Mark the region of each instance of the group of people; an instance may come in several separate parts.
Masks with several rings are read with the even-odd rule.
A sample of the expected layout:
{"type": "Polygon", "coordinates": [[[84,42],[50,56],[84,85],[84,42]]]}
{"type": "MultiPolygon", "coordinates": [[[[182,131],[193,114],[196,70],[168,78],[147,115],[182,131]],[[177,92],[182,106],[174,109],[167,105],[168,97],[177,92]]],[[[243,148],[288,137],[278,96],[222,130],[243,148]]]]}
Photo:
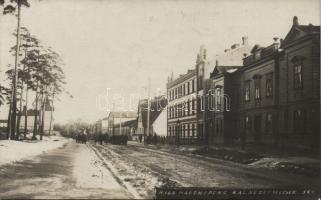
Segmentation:
{"type": "MultiPolygon", "coordinates": [[[[153,135],[145,136],[144,138],[144,143],[149,144],[155,144],[153,145],[161,144],[165,144],[166,142],[166,136],[157,136],[157,135],[155,132],[153,135]]],[[[143,136],[141,135],[140,134],[138,138],[140,143],[142,143],[143,141],[143,136]]]]}
{"type": "Polygon", "coordinates": [[[123,145],[127,145],[128,140],[128,136],[126,135],[114,135],[110,137],[109,140],[111,144],[123,145]]]}
{"type": "Polygon", "coordinates": [[[76,142],[79,143],[85,144],[87,141],[87,135],[83,133],[78,133],[76,136],[76,142]]]}

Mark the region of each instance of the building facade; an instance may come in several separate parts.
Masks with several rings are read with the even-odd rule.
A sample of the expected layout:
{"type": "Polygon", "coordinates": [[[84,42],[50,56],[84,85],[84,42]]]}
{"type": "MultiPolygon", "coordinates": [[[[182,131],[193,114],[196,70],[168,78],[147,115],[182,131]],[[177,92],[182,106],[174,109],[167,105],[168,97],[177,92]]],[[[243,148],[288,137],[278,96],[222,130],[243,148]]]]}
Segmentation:
{"type": "Polygon", "coordinates": [[[242,44],[233,44],[230,49],[225,49],[223,54],[217,55],[215,59],[209,63],[209,67],[212,71],[209,78],[204,80],[205,84],[204,92],[205,108],[205,127],[204,127],[207,138],[209,144],[232,144],[237,136],[237,119],[236,114],[239,102],[238,100],[239,92],[239,88],[240,70],[243,66],[243,61],[244,55],[248,55],[250,53],[252,46],[248,44],[248,37],[242,37],[242,44]]]}
{"type": "Polygon", "coordinates": [[[120,133],[122,133],[122,124],[123,124],[128,121],[136,120],[137,118],[137,113],[132,111],[117,111],[113,112],[110,112],[107,118],[108,124],[107,126],[108,128],[107,134],[110,136],[116,135],[120,133]],[[116,129],[115,124],[119,129],[119,131],[115,131],[116,129]]]}
{"type": "Polygon", "coordinates": [[[264,48],[257,45],[252,49],[250,56],[244,58],[244,66],[241,73],[240,91],[244,92],[240,99],[239,114],[240,129],[242,133],[243,142],[278,146],[311,149],[317,150],[320,145],[320,27],[311,25],[299,25],[297,17],[294,17],[292,26],[284,40],[281,40],[280,45],[276,37],[273,44],[264,48]]]}
{"type": "Polygon", "coordinates": [[[167,83],[168,103],[167,135],[174,138],[182,143],[192,143],[238,145],[270,145],[282,147],[291,147],[317,150],[320,146],[320,26],[306,25],[299,25],[297,17],[294,17],[292,26],[283,41],[273,37],[273,43],[265,48],[259,45],[249,46],[246,36],[242,38],[242,45],[234,44],[221,55],[217,56],[213,61],[206,61],[206,51],[202,47],[198,56],[195,69],[191,70],[175,79],[171,77],[167,83]],[[208,68],[213,73],[207,73],[208,68]]]}
{"type": "Polygon", "coordinates": [[[150,125],[149,127],[149,131],[147,130],[148,116],[148,99],[144,99],[139,101],[137,119],[137,129],[135,133],[135,139],[138,139],[139,136],[152,136],[155,134],[159,136],[165,136],[167,132],[167,128],[166,130],[167,124],[166,117],[167,111],[166,113],[167,107],[167,100],[165,96],[159,96],[152,99],[150,101],[150,110],[149,115],[150,119],[149,121],[150,125]]]}
{"type": "Polygon", "coordinates": [[[167,96],[168,100],[167,113],[167,136],[174,139],[172,140],[178,142],[185,144],[196,143],[201,143],[205,141],[203,125],[203,111],[204,113],[203,104],[203,81],[205,72],[206,58],[206,51],[204,47],[201,47],[197,57],[195,68],[191,70],[188,70],[186,74],[182,75],[175,79],[173,77],[169,78],[167,85],[167,96]]]}

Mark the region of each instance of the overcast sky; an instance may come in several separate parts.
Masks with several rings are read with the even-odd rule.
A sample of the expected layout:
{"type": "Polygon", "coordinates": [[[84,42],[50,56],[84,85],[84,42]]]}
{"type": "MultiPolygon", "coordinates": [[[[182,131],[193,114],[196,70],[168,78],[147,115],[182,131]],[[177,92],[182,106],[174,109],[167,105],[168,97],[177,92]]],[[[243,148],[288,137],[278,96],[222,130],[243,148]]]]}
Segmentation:
{"type": "MultiPolygon", "coordinates": [[[[61,96],[61,101],[56,103],[55,121],[61,123],[80,118],[84,120],[94,121],[106,115],[107,111],[97,105],[97,99],[106,95],[106,89],[110,88],[110,95],[113,95],[115,104],[121,102],[114,97],[122,96],[129,100],[129,93],[135,94],[136,98],[147,96],[148,77],[151,81],[151,93],[155,94],[157,88],[165,89],[167,78],[173,70],[175,76],[185,72],[194,66],[197,52],[202,44],[208,49],[208,57],[213,58],[234,43],[241,43],[241,36],[248,36],[250,44],[270,45],[273,37],[284,38],[291,26],[293,16],[298,16],[300,24],[320,25],[320,4],[318,0],[293,1],[287,0],[280,1],[270,0],[217,1],[203,0],[161,0],[157,1],[145,0],[45,0],[41,1],[31,1],[31,7],[22,11],[22,25],[28,28],[32,34],[37,36],[45,45],[50,46],[60,54],[65,64],[63,68],[66,74],[68,84],[67,88],[75,98],[71,99],[65,95],[61,96]]],[[[16,21],[13,16],[0,16],[0,68],[1,72],[0,79],[3,83],[3,73],[8,63],[14,63],[14,58],[8,54],[8,49],[14,44],[15,40],[11,34],[15,29],[16,21]]],[[[7,114],[4,109],[0,107],[0,118],[5,118],[7,114]]]]}

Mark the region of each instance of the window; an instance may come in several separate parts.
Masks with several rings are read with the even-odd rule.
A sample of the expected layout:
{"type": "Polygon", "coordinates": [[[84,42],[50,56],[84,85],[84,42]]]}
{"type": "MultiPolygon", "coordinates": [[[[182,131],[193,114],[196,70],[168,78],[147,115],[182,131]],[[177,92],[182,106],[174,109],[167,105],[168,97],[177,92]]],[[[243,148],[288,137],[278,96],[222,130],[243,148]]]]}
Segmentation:
{"type": "Polygon", "coordinates": [[[188,102],[184,102],[184,108],[185,116],[188,116],[189,112],[187,111],[189,111],[188,102]]]}
{"type": "Polygon", "coordinates": [[[262,79],[259,78],[255,79],[255,98],[256,100],[260,100],[261,98],[261,80],[262,79]]]}
{"type": "Polygon", "coordinates": [[[266,97],[271,97],[273,94],[273,73],[269,73],[271,74],[267,74],[266,77],[266,97]]]}
{"type": "Polygon", "coordinates": [[[305,120],[306,120],[305,117],[305,112],[301,110],[295,110],[293,114],[294,119],[293,124],[294,132],[297,133],[304,133],[305,127],[304,127],[306,123],[305,120]]]}
{"type": "Polygon", "coordinates": [[[255,51],[255,60],[259,60],[261,57],[261,51],[257,51],[256,53],[255,51]]]}
{"type": "Polygon", "coordinates": [[[245,101],[250,101],[250,81],[246,81],[245,84],[245,101]]]}
{"type": "Polygon", "coordinates": [[[185,83],[185,95],[187,95],[189,93],[188,88],[188,83],[189,82],[185,83]]]}
{"type": "Polygon", "coordinates": [[[251,120],[250,116],[246,116],[245,119],[245,128],[247,131],[251,131],[252,126],[251,121],[251,120]]]}
{"type": "Polygon", "coordinates": [[[183,86],[183,96],[185,96],[185,83],[183,86]]]}
{"type": "Polygon", "coordinates": [[[190,82],[188,80],[187,85],[187,89],[188,87],[187,91],[189,91],[186,93],[190,94],[191,93],[190,90],[190,82]]]}
{"type": "Polygon", "coordinates": [[[195,90],[195,82],[193,78],[191,85],[192,83],[192,92],[196,91],[195,90]]]}
{"type": "Polygon", "coordinates": [[[303,87],[302,72],[302,65],[301,63],[297,63],[296,65],[295,63],[294,70],[294,88],[297,89],[302,89],[303,87]]]}
{"type": "Polygon", "coordinates": [[[266,133],[271,133],[272,131],[272,114],[271,113],[267,113],[266,116],[266,124],[265,129],[266,127],[266,133]]]}
{"type": "Polygon", "coordinates": [[[194,123],[193,125],[192,123],[192,137],[195,137],[196,136],[195,131],[196,133],[195,127],[194,123]]]}
{"type": "Polygon", "coordinates": [[[222,88],[218,87],[220,88],[216,88],[216,108],[219,112],[221,110],[222,100],[222,88]]]}

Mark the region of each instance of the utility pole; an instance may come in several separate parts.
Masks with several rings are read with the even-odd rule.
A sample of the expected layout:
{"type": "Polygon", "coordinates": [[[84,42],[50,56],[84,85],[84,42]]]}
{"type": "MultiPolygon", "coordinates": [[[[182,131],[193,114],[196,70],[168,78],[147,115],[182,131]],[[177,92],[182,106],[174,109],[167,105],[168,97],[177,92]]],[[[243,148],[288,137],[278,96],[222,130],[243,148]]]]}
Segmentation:
{"type": "Polygon", "coordinates": [[[20,44],[20,23],[21,5],[21,1],[19,0],[17,2],[18,12],[17,19],[18,17],[17,24],[17,28],[16,47],[15,63],[14,72],[13,89],[12,93],[13,93],[12,109],[11,126],[11,139],[13,140],[15,139],[16,131],[16,123],[17,105],[17,95],[18,69],[19,54],[20,44]]]}
{"type": "Polygon", "coordinates": [[[148,103],[147,118],[147,136],[151,135],[150,134],[150,77],[148,80],[148,103]]]}
{"type": "Polygon", "coordinates": [[[122,116],[120,112],[120,137],[122,134],[122,116]]]}

